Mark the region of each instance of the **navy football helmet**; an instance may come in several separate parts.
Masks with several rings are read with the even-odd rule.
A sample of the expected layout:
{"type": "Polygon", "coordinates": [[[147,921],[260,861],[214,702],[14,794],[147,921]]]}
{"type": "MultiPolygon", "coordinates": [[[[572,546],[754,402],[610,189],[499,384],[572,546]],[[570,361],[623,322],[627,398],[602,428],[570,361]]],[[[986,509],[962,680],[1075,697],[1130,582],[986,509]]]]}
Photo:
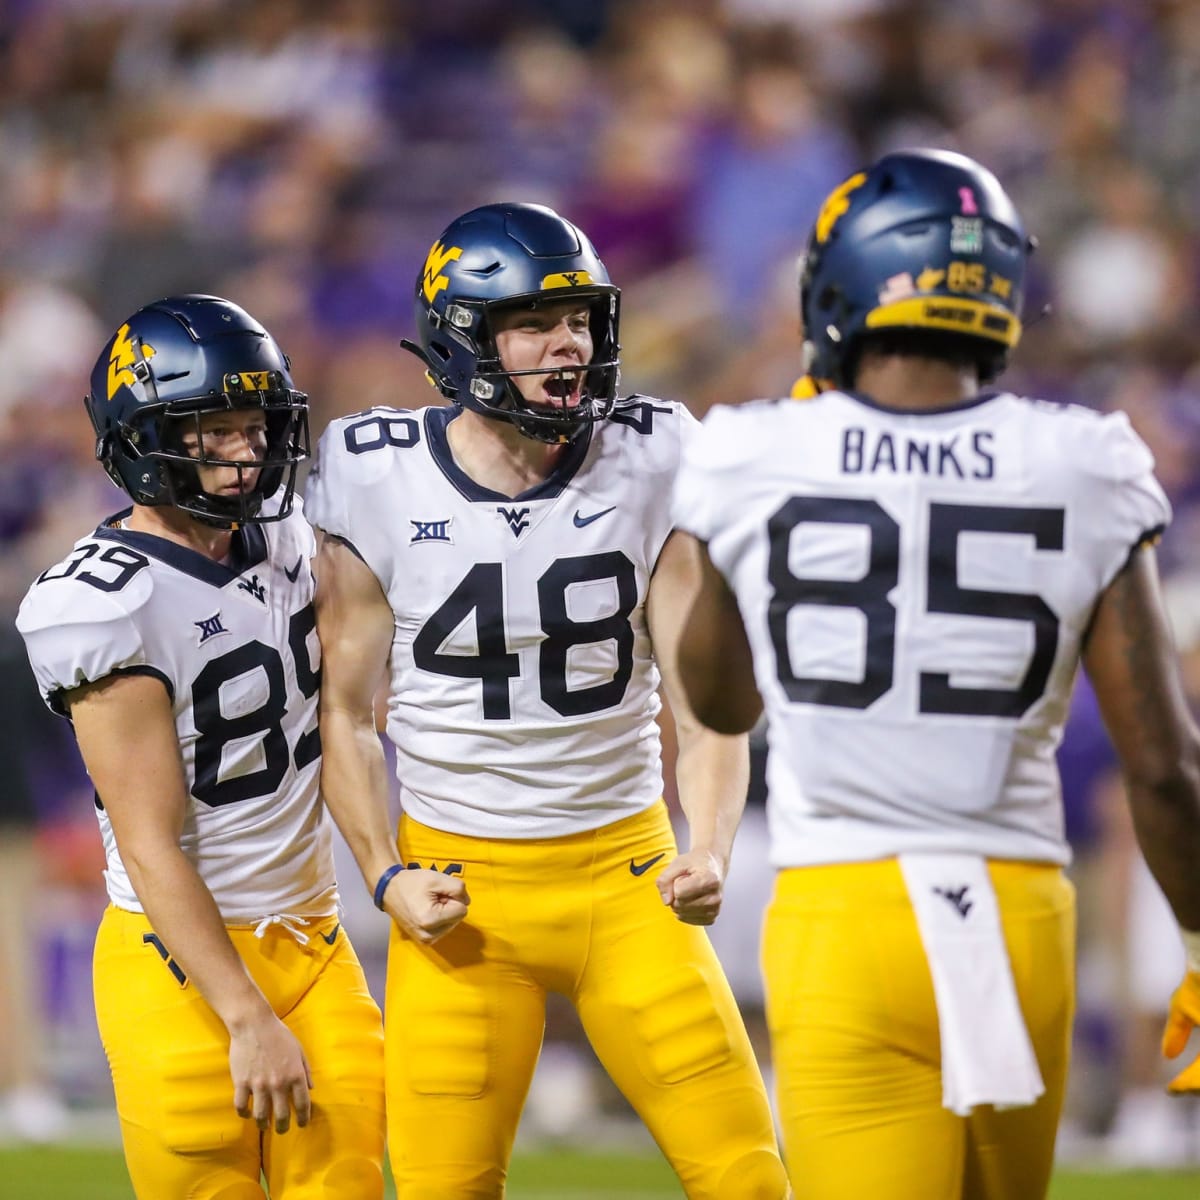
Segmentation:
{"type": "Polygon", "coordinates": [[[309,455],[307,396],[293,388],[289,361],[268,332],[240,307],[213,295],[179,295],[150,304],[132,315],[109,340],[93,369],[85,405],[97,436],[96,455],[113,481],[138,504],[152,506],[172,505],[209,524],[221,527],[280,520],[292,511],[298,465],[309,455]],[[262,459],[228,460],[205,457],[200,431],[202,415],[234,409],[263,409],[268,441],[262,459]],[[260,472],[254,486],[233,497],[207,494],[200,488],[199,466],[221,466],[260,472]],[[264,516],[261,503],[283,488],[279,511],[264,516]],[[184,435],[194,432],[199,458],[184,450],[184,435]]]}
{"type": "Polygon", "coordinates": [[[864,337],[891,331],[920,332],[924,344],[951,348],[976,362],[984,382],[999,374],[1023,330],[1020,317],[1027,259],[1034,246],[1015,207],[993,174],[969,157],[948,151],[922,149],[890,153],[843,182],[825,201],[811,235],[802,270],[800,297],[810,375],[849,387],[864,337]]]}
{"type": "Polygon", "coordinates": [[[401,343],[424,361],[433,382],[449,400],[489,417],[513,423],[527,437],[551,443],[569,442],[587,427],[609,416],[615,404],[619,382],[619,293],[589,240],[577,227],[545,206],[523,203],[495,203],[472,210],[452,222],[431,249],[416,283],[415,306],[419,346],[407,340],[401,343]],[[545,370],[506,371],[499,360],[492,319],[497,310],[579,299],[588,306],[594,357],[581,371],[563,371],[564,378],[582,375],[579,404],[530,404],[512,382],[516,375],[546,375],[545,370]]]}

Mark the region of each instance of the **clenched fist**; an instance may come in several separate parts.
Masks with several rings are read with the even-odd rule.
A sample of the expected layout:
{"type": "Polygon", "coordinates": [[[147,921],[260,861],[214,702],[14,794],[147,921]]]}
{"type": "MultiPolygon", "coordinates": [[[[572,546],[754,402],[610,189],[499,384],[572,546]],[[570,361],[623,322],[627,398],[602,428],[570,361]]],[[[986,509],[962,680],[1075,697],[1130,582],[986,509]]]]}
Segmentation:
{"type": "Polygon", "coordinates": [[[414,939],[425,944],[433,944],[460,923],[466,914],[470,900],[466,887],[461,878],[430,869],[416,868],[399,871],[388,884],[383,897],[383,909],[414,939]]]}
{"type": "Polygon", "coordinates": [[[670,906],[680,921],[686,924],[705,926],[713,924],[721,908],[725,871],[724,866],[714,854],[705,850],[693,849],[677,856],[657,877],[656,884],[664,903],[670,906]]]}

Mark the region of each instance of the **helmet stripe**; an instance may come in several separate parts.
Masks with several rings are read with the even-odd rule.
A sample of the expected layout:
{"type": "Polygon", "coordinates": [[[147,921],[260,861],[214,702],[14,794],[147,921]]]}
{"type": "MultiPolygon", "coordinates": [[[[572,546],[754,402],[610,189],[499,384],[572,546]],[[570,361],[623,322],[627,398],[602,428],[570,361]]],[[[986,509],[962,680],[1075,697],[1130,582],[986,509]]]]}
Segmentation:
{"type": "Polygon", "coordinates": [[[877,308],[868,313],[865,322],[867,328],[875,329],[897,327],[935,329],[962,333],[991,340],[1012,348],[1019,342],[1022,330],[1021,322],[1012,314],[999,307],[975,300],[943,297],[915,297],[877,308]]]}
{"type": "Polygon", "coordinates": [[[594,282],[589,271],[579,270],[551,274],[544,277],[541,282],[541,289],[546,290],[565,287],[591,286],[594,282]]]}

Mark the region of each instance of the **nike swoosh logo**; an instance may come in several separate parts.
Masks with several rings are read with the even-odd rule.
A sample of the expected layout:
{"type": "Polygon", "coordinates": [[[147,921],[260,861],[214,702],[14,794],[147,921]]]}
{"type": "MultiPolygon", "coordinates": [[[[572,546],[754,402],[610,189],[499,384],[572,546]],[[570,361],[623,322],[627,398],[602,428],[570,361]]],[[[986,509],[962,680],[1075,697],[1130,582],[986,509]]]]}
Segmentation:
{"type": "Polygon", "coordinates": [[[328,934],[321,934],[322,939],[329,945],[332,946],[340,930],[340,923],[328,934]]]}
{"type": "Polygon", "coordinates": [[[637,876],[641,876],[653,866],[666,856],[662,852],[643,863],[639,864],[630,859],[629,869],[632,875],[637,876]]]}
{"type": "Polygon", "coordinates": [[[303,555],[297,561],[295,565],[292,569],[284,568],[284,573],[291,582],[296,582],[304,561],[303,555]]]}
{"type": "Polygon", "coordinates": [[[577,509],[573,517],[573,522],[576,528],[582,528],[590,524],[613,511],[616,506],[614,505],[602,511],[583,517],[577,509]]]}

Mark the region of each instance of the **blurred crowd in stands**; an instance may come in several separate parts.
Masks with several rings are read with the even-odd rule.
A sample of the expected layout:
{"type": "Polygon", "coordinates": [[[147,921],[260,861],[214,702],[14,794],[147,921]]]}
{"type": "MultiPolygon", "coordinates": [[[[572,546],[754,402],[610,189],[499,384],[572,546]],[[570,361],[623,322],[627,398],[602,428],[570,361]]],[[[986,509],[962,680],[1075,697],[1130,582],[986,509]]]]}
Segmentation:
{"type": "MultiPolygon", "coordinates": [[[[1037,238],[1024,339],[1004,384],[1049,399],[1125,410],[1152,448],[1177,516],[1160,549],[1191,684],[1200,705],[1200,336],[1200,5],[1187,0],[496,0],[0,0],[0,748],[0,958],[0,1109],[10,1093],[10,1126],[45,1136],[59,1126],[36,1099],[73,1090],[68,1068],[21,1030],[20,978],[51,1028],[73,1019],[52,935],[24,949],[4,942],[14,928],[42,929],[64,894],[94,926],[102,861],[87,787],[67,738],[34,696],[11,616],[30,580],[90,525],[124,504],[97,466],[81,400],[91,362],[115,324],[144,302],[175,291],[225,294],[263,319],[292,357],[296,381],[312,395],[314,435],[334,416],[378,403],[415,407],[437,400],[399,339],[411,334],[412,283],[434,236],[458,211],[501,198],[547,202],[588,230],[623,293],[624,387],[685,400],[699,416],[711,405],[785,393],[798,371],[797,259],[821,199],[853,169],[887,149],[924,144],[960,149],[988,164],[1007,186],[1037,238]]],[[[1082,982],[1073,1129],[1104,1136],[1116,1159],[1200,1157],[1200,1121],[1182,1105],[1160,1114],[1154,1029],[1177,975],[1173,929],[1138,864],[1099,719],[1084,685],[1064,745],[1065,788],[1081,893],[1082,982]],[[1154,1137],[1153,1128],[1188,1120],[1191,1136],[1154,1137]]]]}

